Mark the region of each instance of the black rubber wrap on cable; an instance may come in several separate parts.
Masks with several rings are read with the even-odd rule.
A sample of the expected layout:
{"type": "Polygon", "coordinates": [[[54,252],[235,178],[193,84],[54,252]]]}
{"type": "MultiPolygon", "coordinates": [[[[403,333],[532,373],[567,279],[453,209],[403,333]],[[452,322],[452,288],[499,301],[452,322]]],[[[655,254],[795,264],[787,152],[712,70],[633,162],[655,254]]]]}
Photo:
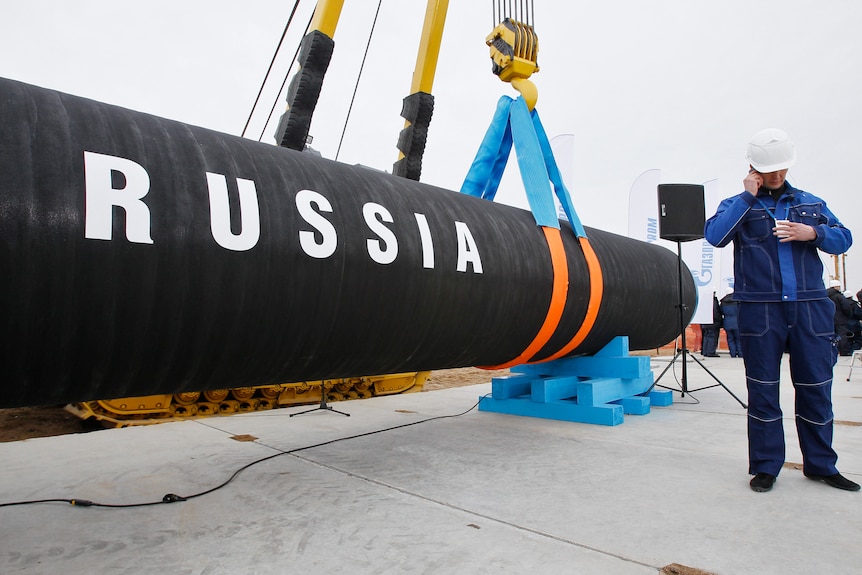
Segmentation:
{"type": "Polygon", "coordinates": [[[401,116],[410,123],[400,131],[397,147],[404,156],[393,164],[393,175],[409,178],[418,182],[421,178],[422,160],[425,150],[430,123],[433,115],[434,101],[433,95],[423,92],[416,92],[403,99],[401,116]]]}
{"type": "MultiPolygon", "coordinates": [[[[0,79],[0,380],[0,408],[446,368],[496,365],[517,357],[533,340],[548,312],[553,276],[547,241],[529,212],[361,167],[352,166],[5,79],[0,79]],[[129,240],[126,208],[113,207],[110,239],[86,238],[86,196],[85,152],[136,163],[149,175],[149,190],[141,200],[149,210],[151,243],[129,240]],[[253,247],[241,250],[223,247],[213,238],[207,172],[224,176],[230,198],[231,234],[242,234],[238,179],[253,181],[259,205],[260,235],[253,247]],[[301,246],[300,235],[323,241],[321,218],[336,233],[335,251],[327,257],[312,257],[301,246]],[[331,213],[314,204],[315,217],[301,216],[296,197],[311,193],[331,203],[331,213]],[[391,263],[374,262],[368,245],[392,250],[397,242],[397,255],[391,263]],[[423,244],[416,213],[424,216],[433,246],[433,267],[424,267],[431,250],[427,238],[423,244]],[[363,216],[363,207],[383,206],[393,221],[375,215],[373,227],[363,216]],[[458,271],[459,253],[471,260],[458,271]]],[[[604,277],[603,299],[594,329],[573,354],[595,353],[616,335],[628,335],[632,349],[656,348],[679,334],[677,257],[669,250],[595,229],[587,229],[604,277]]],[[[564,346],[582,323],[590,293],[587,265],[577,238],[566,225],[562,230],[569,271],[568,299],[560,326],[537,360],[564,346]]],[[[693,279],[683,274],[687,324],[695,298],[693,279]]],[[[120,190],[129,184],[122,170],[112,170],[108,188],[120,190]]]]}
{"type": "Polygon", "coordinates": [[[300,68],[290,82],[287,95],[288,109],[280,118],[276,139],[281,146],[300,151],[304,149],[310,129],[313,113],[316,107],[326,73],[334,51],[334,40],[318,30],[313,30],[303,38],[298,61],[300,68]]]}

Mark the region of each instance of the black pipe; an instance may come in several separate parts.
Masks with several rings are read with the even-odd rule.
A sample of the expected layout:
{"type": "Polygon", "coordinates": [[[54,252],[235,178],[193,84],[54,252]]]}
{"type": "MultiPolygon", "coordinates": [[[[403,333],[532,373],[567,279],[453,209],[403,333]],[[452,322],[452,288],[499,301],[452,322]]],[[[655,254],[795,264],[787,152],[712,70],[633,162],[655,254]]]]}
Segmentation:
{"type": "MultiPolygon", "coordinates": [[[[497,365],[517,357],[531,343],[548,313],[553,275],[548,243],[529,212],[368,169],[348,166],[300,152],[255,142],[6,79],[0,79],[0,346],[0,408],[420,370],[497,365]]],[[[570,355],[594,353],[617,335],[628,335],[632,350],[658,347],[678,336],[676,255],[666,249],[588,227],[589,238],[601,266],[604,288],[595,327],[570,355]]],[[[564,314],[552,338],[533,359],[545,359],[566,344],[583,322],[591,294],[586,260],[577,238],[566,225],[562,231],[569,282],[564,314]]],[[[694,283],[686,273],[683,298],[691,311],[695,298],[694,283]]]]}

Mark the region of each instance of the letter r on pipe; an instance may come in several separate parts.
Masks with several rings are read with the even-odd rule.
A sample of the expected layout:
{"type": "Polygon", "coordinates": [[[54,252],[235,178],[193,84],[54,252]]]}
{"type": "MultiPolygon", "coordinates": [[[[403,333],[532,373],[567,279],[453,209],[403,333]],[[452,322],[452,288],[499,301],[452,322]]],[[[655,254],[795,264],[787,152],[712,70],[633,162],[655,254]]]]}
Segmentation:
{"type": "Polygon", "coordinates": [[[150,233],[151,222],[149,209],[142,199],[149,192],[150,180],[145,169],[134,161],[119,157],[84,151],[85,187],[85,238],[96,239],[112,240],[113,206],[122,207],[126,214],[126,237],[130,242],[152,244],[150,233]],[[112,172],[119,172],[125,177],[125,186],[121,188],[113,188],[112,172]]]}

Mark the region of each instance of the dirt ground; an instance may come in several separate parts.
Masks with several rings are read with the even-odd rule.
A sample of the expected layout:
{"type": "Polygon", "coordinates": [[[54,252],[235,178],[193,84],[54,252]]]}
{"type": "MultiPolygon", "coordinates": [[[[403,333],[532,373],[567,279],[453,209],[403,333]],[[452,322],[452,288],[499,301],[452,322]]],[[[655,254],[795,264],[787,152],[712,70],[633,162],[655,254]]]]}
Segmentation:
{"type": "Polygon", "coordinates": [[[499,370],[487,370],[469,367],[465,368],[433,371],[428,379],[425,383],[423,390],[428,391],[490,382],[493,377],[503,376],[509,373],[509,369],[499,370]]]}
{"type": "MultiPolygon", "coordinates": [[[[34,438],[86,432],[103,429],[97,422],[83,421],[60,406],[42,406],[7,409],[0,409],[0,442],[8,442],[34,438]]],[[[489,382],[495,376],[507,374],[509,370],[484,370],[476,368],[461,368],[433,371],[423,388],[424,392],[489,382]]]]}

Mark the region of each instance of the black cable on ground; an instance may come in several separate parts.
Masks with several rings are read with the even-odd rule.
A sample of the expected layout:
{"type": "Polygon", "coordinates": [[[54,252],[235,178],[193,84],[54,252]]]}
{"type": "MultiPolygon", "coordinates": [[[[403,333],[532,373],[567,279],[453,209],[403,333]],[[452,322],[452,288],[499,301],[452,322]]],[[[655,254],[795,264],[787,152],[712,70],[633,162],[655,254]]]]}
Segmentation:
{"type": "Polygon", "coordinates": [[[226,487],[230,483],[244,471],[253,466],[278,457],[332,444],[408,427],[436,420],[463,416],[475,409],[486,395],[464,412],[456,414],[431,417],[426,419],[377,430],[339,438],[311,445],[284,451],[253,461],[239,468],[224,482],[212,488],[187,496],[182,496],[168,493],[160,500],[140,503],[122,504],[107,504],[84,499],[75,499],[57,498],[0,503],[0,508],[45,503],[67,503],[74,506],[84,507],[129,508],[141,507],[180,502],[204,496],[226,487]]]}
{"type": "MultiPolygon", "coordinates": [[[[679,346],[675,345],[674,348],[674,354],[671,360],[672,365],[670,367],[674,380],[679,387],[679,389],[665,387],[654,384],[654,387],[662,387],[670,391],[688,395],[693,401],[680,401],[679,404],[686,404],[695,405],[700,404],[699,400],[687,390],[683,393],[682,388],[682,382],[676,370],[676,358],[679,351],[679,346]]],[[[681,356],[683,361],[688,361],[684,354],[681,356]]],[[[682,398],[685,395],[681,395],[682,398]]]]}

